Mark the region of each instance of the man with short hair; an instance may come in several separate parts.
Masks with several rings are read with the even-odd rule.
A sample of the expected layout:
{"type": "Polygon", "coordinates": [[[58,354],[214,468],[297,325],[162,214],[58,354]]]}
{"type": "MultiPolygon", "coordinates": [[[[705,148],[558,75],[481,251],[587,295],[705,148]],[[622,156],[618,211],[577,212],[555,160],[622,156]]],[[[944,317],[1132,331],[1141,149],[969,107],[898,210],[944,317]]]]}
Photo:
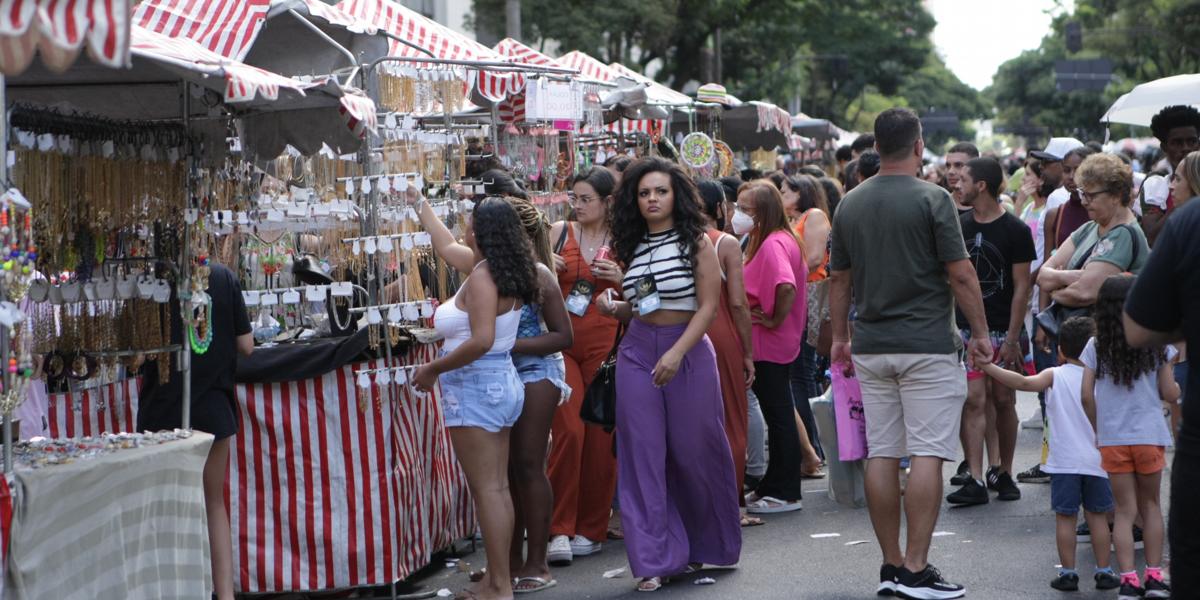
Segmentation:
{"type": "Polygon", "coordinates": [[[972,331],[969,343],[971,361],[990,359],[992,353],[978,280],[967,254],[953,201],[946,190],[917,178],[924,150],[919,117],[910,109],[894,108],[882,112],[875,121],[876,148],[882,160],[880,171],[844,197],[834,218],[830,296],[833,337],[831,357],[835,369],[856,372],[862,390],[868,442],[866,489],[870,517],[884,558],[878,591],[918,599],[958,598],[966,594],[963,586],[947,582],[926,560],[941,501],[943,460],[954,460],[966,385],[961,357],[962,341],[952,322],[955,301],[961,307],[972,331]],[[907,520],[907,545],[902,553],[899,541],[901,497],[898,474],[901,457],[911,457],[909,480],[903,498],[907,520]],[[852,294],[857,311],[852,356],[848,317],[852,294]]]}
{"type": "Polygon", "coordinates": [[[1171,193],[1170,180],[1179,164],[1187,154],[1200,148],[1200,111],[1191,106],[1179,105],[1167,107],[1154,116],[1151,122],[1151,129],[1165,155],[1166,167],[1149,175],[1142,185],[1140,203],[1142,217],[1141,226],[1152,248],[1167,216],[1174,208],[1176,203],[1188,200],[1188,198],[1174,198],[1171,193]]]}
{"type": "MultiPolygon", "coordinates": [[[[1004,178],[1000,163],[993,158],[976,158],[968,161],[959,178],[959,192],[963,202],[972,208],[959,218],[967,250],[980,283],[986,320],[995,361],[1003,367],[1023,373],[1028,340],[1024,332],[1024,320],[1031,293],[1030,264],[1036,257],[1031,231],[1021,220],[1004,209],[997,198],[1004,178]]],[[[968,393],[962,416],[961,439],[969,468],[969,479],[946,498],[949,503],[959,505],[985,504],[989,502],[988,488],[996,489],[1000,501],[1018,500],[1021,494],[1011,475],[1019,425],[1015,392],[976,368],[967,372],[968,393]],[[985,476],[982,464],[985,436],[988,430],[987,408],[989,404],[994,410],[994,426],[998,439],[997,449],[989,449],[990,464],[985,476]]],[[[970,337],[970,325],[962,311],[958,311],[957,322],[965,340],[970,337]]]]}
{"type": "Polygon", "coordinates": [[[851,159],[857,159],[864,152],[873,149],[875,146],[876,139],[874,135],[869,133],[860,135],[851,143],[851,159]]]}
{"type": "Polygon", "coordinates": [[[968,161],[980,156],[979,150],[974,144],[967,142],[960,142],[953,145],[946,153],[945,158],[947,183],[960,215],[970,210],[970,206],[964,204],[959,187],[959,182],[968,161]]]}

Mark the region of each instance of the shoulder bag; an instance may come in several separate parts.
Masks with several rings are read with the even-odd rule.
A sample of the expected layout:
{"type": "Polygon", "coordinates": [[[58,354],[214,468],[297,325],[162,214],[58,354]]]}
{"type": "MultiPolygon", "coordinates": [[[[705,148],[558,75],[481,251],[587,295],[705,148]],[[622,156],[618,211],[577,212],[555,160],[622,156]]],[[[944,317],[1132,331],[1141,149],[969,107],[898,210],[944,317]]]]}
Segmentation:
{"type": "Polygon", "coordinates": [[[614,343],[606,359],[598,369],[593,380],[586,390],[580,411],[580,417],[584,422],[604,427],[606,431],[612,431],[616,425],[616,366],[618,349],[625,330],[625,324],[620,324],[618,329],[614,343]]]}
{"type": "MultiPolygon", "coordinates": [[[[1043,328],[1050,336],[1057,337],[1062,323],[1073,317],[1086,316],[1091,312],[1091,306],[1083,307],[1070,307],[1061,305],[1053,301],[1047,308],[1036,315],[1037,324],[1043,328]]],[[[1138,237],[1130,224],[1122,224],[1117,227],[1127,228],[1132,238],[1133,249],[1129,265],[1130,269],[1136,263],[1139,253],[1138,237]]],[[[1094,252],[1102,238],[1098,236],[1096,241],[1071,268],[1071,270],[1080,270],[1084,268],[1088,260],[1094,252]]]]}

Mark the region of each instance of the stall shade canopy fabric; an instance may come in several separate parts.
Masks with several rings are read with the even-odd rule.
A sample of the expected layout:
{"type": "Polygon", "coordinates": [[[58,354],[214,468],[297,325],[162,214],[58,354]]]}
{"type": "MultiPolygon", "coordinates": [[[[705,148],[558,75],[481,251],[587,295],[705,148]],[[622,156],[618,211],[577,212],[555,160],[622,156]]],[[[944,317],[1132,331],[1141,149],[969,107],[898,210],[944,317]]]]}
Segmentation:
{"type": "MultiPolygon", "coordinates": [[[[568,53],[559,58],[558,62],[568,67],[578,70],[581,76],[603,82],[614,83],[623,76],[612,68],[595,58],[583,52],[577,50],[568,53]]],[[[618,122],[610,123],[606,128],[610,131],[620,131],[623,127],[626,132],[639,132],[648,134],[657,129],[662,129],[663,121],[656,122],[648,120],[622,120],[623,124],[618,122]]]]}
{"type": "Polygon", "coordinates": [[[29,67],[36,53],[40,50],[43,62],[53,71],[64,71],[76,58],[85,44],[90,57],[97,63],[112,67],[128,66],[130,30],[129,0],[0,0],[0,74],[15,75],[29,67]]]}
{"type": "Polygon", "coordinates": [[[1148,127],[1154,115],[1167,106],[1178,105],[1189,105],[1200,108],[1200,74],[1183,74],[1164,78],[1141,84],[1119,98],[1108,110],[1102,118],[1100,122],[1127,124],[1148,127]]]}
{"type": "MultiPolygon", "coordinates": [[[[504,57],[487,47],[423,16],[393,0],[344,0],[336,6],[346,13],[372,23],[395,36],[428,50],[438,59],[505,62],[504,57]]],[[[484,99],[490,102],[498,102],[524,87],[524,77],[518,73],[490,71],[483,69],[469,69],[467,76],[469,85],[484,99]]],[[[420,58],[428,55],[411,46],[392,40],[390,55],[408,58],[420,58]]]]}
{"type": "Polygon", "coordinates": [[[648,101],[652,104],[663,106],[671,106],[682,107],[694,104],[694,100],[688,96],[674,90],[619,63],[614,62],[609,65],[618,75],[646,84],[648,101]]]}
{"type": "Polygon", "coordinates": [[[202,2],[187,0],[144,0],[137,6],[134,16],[137,25],[172,38],[187,38],[196,42],[210,51],[230,59],[243,61],[262,26],[270,6],[270,0],[213,0],[202,2]]]}

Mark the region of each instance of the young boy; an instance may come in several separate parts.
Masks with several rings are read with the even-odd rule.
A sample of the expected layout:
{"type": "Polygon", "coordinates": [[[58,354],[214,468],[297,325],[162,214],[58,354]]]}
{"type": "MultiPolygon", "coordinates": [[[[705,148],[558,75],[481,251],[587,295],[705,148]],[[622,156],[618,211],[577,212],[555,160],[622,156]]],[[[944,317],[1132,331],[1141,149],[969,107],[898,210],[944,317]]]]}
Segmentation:
{"type": "Polygon", "coordinates": [[[1056,541],[1062,567],[1050,586],[1061,591],[1078,591],[1079,578],[1075,568],[1077,514],[1082,503],[1091,533],[1097,568],[1094,577],[1097,589],[1107,590],[1119,587],[1120,581],[1109,565],[1111,550],[1106,514],[1115,508],[1114,498],[1097,448],[1094,430],[1082,406],[1081,391],[1084,368],[1079,358],[1093,334],[1093,321],[1086,317],[1075,317],[1064,322],[1060,329],[1058,353],[1059,366],[1028,377],[1001,368],[994,364],[983,365],[983,370],[994,379],[1013,389],[1031,392],[1046,391],[1046,414],[1050,429],[1048,458],[1044,467],[1051,477],[1051,503],[1056,516],[1056,541]]]}

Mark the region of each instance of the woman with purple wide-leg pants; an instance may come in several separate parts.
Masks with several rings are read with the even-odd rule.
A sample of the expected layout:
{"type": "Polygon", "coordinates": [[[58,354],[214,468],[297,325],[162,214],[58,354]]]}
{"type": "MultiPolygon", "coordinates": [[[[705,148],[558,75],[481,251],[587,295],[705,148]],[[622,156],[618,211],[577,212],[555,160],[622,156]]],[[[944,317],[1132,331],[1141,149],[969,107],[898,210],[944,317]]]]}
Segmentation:
{"type": "Polygon", "coordinates": [[[614,250],[625,270],[623,284],[624,302],[607,295],[598,299],[599,310],[631,323],[620,345],[616,371],[618,488],[626,546],[633,575],[639,578],[638,591],[656,591],[668,577],[683,573],[691,563],[728,565],[737,564],[741,547],[740,518],[733,460],[724,430],[721,388],[715,353],[706,333],[719,306],[721,278],[715,251],[705,232],[695,186],[678,165],[661,159],[644,158],[627,168],[613,214],[614,250]]]}

